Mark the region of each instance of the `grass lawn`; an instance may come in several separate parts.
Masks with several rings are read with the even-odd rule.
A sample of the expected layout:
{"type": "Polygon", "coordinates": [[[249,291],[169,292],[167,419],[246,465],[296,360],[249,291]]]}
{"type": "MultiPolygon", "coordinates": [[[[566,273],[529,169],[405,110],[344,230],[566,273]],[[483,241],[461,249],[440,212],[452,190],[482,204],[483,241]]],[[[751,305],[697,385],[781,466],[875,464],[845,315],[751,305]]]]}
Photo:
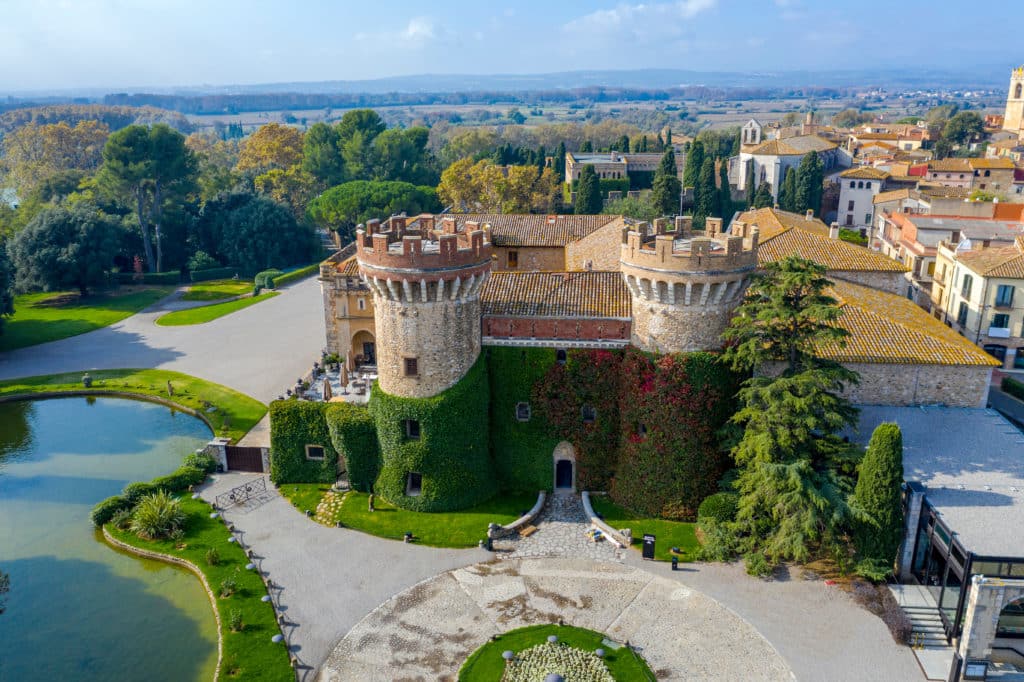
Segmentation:
{"type": "Polygon", "coordinates": [[[590,651],[602,648],[606,651],[604,661],[609,671],[617,682],[644,682],[656,680],[655,676],[642,658],[631,650],[623,646],[616,649],[604,642],[605,636],[593,631],[570,626],[540,625],[513,630],[500,635],[471,654],[459,672],[459,682],[488,682],[501,680],[506,665],[501,653],[508,650],[518,653],[536,645],[545,643],[549,635],[556,635],[560,642],[575,648],[590,651]]]}
{"type": "MultiPolygon", "coordinates": [[[[92,389],[98,391],[122,392],[168,399],[202,413],[218,435],[227,436],[236,442],[256,424],[267,411],[267,407],[258,401],[227,387],[180,373],[153,369],[91,370],[92,389]],[[169,398],[167,391],[168,380],[175,394],[169,398]]],[[[0,381],[0,396],[8,395],[81,390],[83,371],[0,381]]]]}
{"type": "Polygon", "coordinates": [[[328,483],[289,483],[279,485],[279,492],[304,514],[306,510],[316,511],[317,507],[324,495],[332,486],[328,483]]]}
{"type": "Polygon", "coordinates": [[[77,292],[57,292],[24,294],[14,297],[15,314],[5,322],[3,333],[0,337],[0,351],[7,351],[82,334],[117,322],[160,300],[173,291],[172,287],[139,287],[134,286],[120,288],[109,292],[92,294],[82,299],[77,292]]]}
{"type": "Polygon", "coordinates": [[[182,300],[191,301],[216,301],[241,295],[253,290],[253,282],[244,280],[224,279],[202,282],[193,284],[187,292],[182,296],[182,300]]]}
{"type": "Polygon", "coordinates": [[[280,633],[272,605],[259,600],[268,592],[256,571],[244,569],[249,560],[237,544],[227,542],[230,533],[219,519],[210,519],[211,507],[201,500],[194,500],[186,493],[182,498],[182,508],[187,514],[184,538],[177,543],[171,540],[148,541],[108,524],[105,529],[115,538],[129,545],[186,559],[202,571],[215,595],[221,622],[220,636],[223,643],[223,658],[219,679],[238,679],[280,682],[294,679],[285,643],[271,643],[271,637],[280,633]],[[220,597],[220,586],[224,580],[233,580],[238,588],[230,597],[220,597]],[[229,628],[232,611],[240,614],[244,627],[236,633],[229,628]],[[214,548],[219,556],[218,564],[212,566],[207,560],[207,552],[214,548]]]}
{"type": "Polygon", "coordinates": [[[156,324],[164,326],[181,326],[205,323],[237,311],[278,295],[278,292],[268,292],[260,295],[216,304],[171,312],[157,318],[156,324]]]}
{"type": "Polygon", "coordinates": [[[591,496],[591,503],[595,512],[601,515],[605,522],[615,529],[630,528],[633,536],[633,547],[639,549],[642,544],[642,538],[645,533],[656,535],[655,552],[656,560],[671,561],[670,548],[677,547],[682,551],[677,555],[681,561],[695,561],[700,545],[695,533],[696,523],[691,523],[648,518],[634,514],[611,502],[604,496],[591,496]]]}
{"type": "MultiPolygon", "coordinates": [[[[381,537],[401,540],[406,532],[412,532],[417,543],[438,547],[462,548],[476,546],[479,541],[486,538],[486,531],[489,523],[507,524],[518,518],[536,503],[536,495],[518,495],[498,496],[480,505],[462,511],[439,513],[430,513],[406,511],[389,504],[379,497],[375,497],[375,512],[368,512],[368,493],[353,492],[346,493],[339,512],[333,522],[341,521],[347,527],[381,537]]],[[[295,484],[283,484],[281,488],[291,487],[295,484]]],[[[309,510],[316,506],[307,506],[309,510]]]]}

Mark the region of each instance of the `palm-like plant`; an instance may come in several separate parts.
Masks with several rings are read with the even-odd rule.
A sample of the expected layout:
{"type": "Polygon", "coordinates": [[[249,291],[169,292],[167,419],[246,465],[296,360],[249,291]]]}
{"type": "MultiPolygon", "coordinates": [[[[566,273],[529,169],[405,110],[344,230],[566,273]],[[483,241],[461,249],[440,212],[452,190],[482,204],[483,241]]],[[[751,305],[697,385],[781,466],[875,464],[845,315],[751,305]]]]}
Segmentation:
{"type": "Polygon", "coordinates": [[[186,514],[181,508],[180,501],[171,496],[168,492],[162,490],[141,498],[132,515],[131,530],[138,536],[147,539],[158,539],[170,536],[173,532],[182,527],[186,518],[186,514]]]}

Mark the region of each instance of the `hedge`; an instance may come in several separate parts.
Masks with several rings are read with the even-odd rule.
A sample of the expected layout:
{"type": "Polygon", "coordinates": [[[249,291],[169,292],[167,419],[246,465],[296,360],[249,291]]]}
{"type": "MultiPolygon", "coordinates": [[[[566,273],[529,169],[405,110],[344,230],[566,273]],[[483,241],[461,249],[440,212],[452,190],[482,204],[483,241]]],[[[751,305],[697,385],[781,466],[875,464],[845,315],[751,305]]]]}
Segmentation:
{"type": "Polygon", "coordinates": [[[162,489],[172,493],[180,492],[190,487],[201,483],[207,478],[207,472],[203,469],[188,465],[186,459],[186,464],[171,474],[153,479],[151,482],[137,482],[129,483],[125,488],[122,495],[109,497],[95,505],[90,513],[90,518],[94,525],[98,528],[110,521],[114,514],[123,509],[131,510],[144,497],[162,489]]]}
{"type": "Polygon", "coordinates": [[[178,271],[170,271],[172,272],[150,273],[120,272],[115,274],[117,281],[123,284],[133,284],[138,283],[147,284],[176,285],[181,282],[181,273],[178,271]]]}
{"type": "Polygon", "coordinates": [[[515,492],[531,493],[551,487],[553,478],[553,450],[562,439],[552,436],[543,404],[532,400],[532,388],[556,363],[556,351],[552,349],[492,347],[485,350],[490,388],[490,442],[495,468],[504,489],[515,492]],[[523,422],[517,420],[516,407],[521,401],[530,404],[530,420],[523,422]]]}
{"type": "Polygon", "coordinates": [[[493,472],[486,435],[489,431],[489,407],[486,362],[481,356],[459,383],[431,398],[407,398],[388,395],[374,383],[368,408],[375,421],[381,450],[381,469],[374,491],[390,503],[409,510],[435,512],[456,510],[480,504],[495,494],[499,486],[493,472]],[[421,494],[417,496],[406,496],[407,475],[413,472],[422,474],[421,494]],[[417,420],[421,435],[415,440],[406,438],[405,420],[417,420]]]}
{"type": "Polygon", "coordinates": [[[1001,390],[1010,395],[1019,399],[1024,400],[1024,383],[1009,376],[1007,376],[1002,379],[1001,386],[1001,390]]]}
{"type": "Polygon", "coordinates": [[[720,492],[710,495],[701,502],[698,509],[698,521],[730,522],[734,521],[738,508],[738,494],[730,492],[720,492]]]}
{"type": "Polygon", "coordinates": [[[257,290],[264,288],[269,289],[275,288],[275,278],[283,275],[282,271],[274,269],[262,271],[256,274],[254,280],[254,285],[257,290]]]}
{"type": "Polygon", "coordinates": [[[190,280],[193,282],[198,282],[221,279],[229,279],[240,273],[239,268],[231,267],[221,267],[217,268],[212,268],[195,271],[190,272],[190,280]]]}
{"type": "Polygon", "coordinates": [[[270,478],[275,484],[290,483],[333,483],[337,478],[337,468],[338,454],[334,446],[325,416],[328,403],[293,400],[277,400],[270,405],[271,442],[270,451],[270,478]],[[306,458],[306,445],[316,445],[324,448],[324,460],[311,460],[306,458]]]}
{"type": "Polygon", "coordinates": [[[353,489],[363,492],[370,492],[380,470],[380,456],[377,438],[377,431],[373,418],[366,407],[347,403],[333,403],[327,408],[326,419],[334,448],[344,459],[349,482],[353,489]]]}
{"type": "Polygon", "coordinates": [[[153,479],[152,484],[156,489],[163,489],[169,492],[179,492],[186,489],[190,486],[201,484],[206,479],[207,473],[202,469],[186,466],[182,466],[171,474],[153,479]]]}
{"type": "Polygon", "coordinates": [[[276,288],[308,277],[319,273],[320,263],[315,263],[274,277],[270,288],[276,288]]]}
{"type": "Polygon", "coordinates": [[[90,512],[90,518],[93,524],[98,528],[109,522],[116,513],[124,509],[131,509],[133,505],[128,499],[120,495],[109,497],[96,504],[90,512]]]}

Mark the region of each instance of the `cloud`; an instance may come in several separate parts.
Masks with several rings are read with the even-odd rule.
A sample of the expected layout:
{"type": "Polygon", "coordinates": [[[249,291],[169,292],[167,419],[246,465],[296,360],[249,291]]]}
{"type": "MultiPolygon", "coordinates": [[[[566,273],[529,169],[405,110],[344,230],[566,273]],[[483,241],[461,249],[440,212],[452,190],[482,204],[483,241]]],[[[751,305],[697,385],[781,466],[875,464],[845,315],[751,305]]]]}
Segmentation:
{"type": "Polygon", "coordinates": [[[719,0],[679,0],[675,2],[664,2],[632,4],[622,3],[611,9],[598,10],[572,20],[564,25],[564,30],[571,33],[644,32],[666,28],[672,24],[667,23],[691,18],[716,6],[719,0]]]}
{"type": "Polygon", "coordinates": [[[422,17],[415,17],[410,20],[406,28],[402,33],[403,37],[409,40],[422,41],[432,40],[436,37],[433,22],[426,18],[422,17]]]}
{"type": "Polygon", "coordinates": [[[403,49],[417,49],[444,38],[445,31],[439,30],[433,20],[427,17],[412,17],[404,27],[396,30],[361,32],[354,34],[353,39],[359,43],[386,44],[403,49]]]}

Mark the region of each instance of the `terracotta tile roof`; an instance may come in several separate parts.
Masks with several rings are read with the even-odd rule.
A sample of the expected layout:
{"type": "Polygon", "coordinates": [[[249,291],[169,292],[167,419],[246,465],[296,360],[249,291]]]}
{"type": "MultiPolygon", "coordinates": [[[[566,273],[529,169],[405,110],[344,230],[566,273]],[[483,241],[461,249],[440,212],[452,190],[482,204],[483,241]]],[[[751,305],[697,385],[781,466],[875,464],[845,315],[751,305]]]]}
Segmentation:
{"type": "Polygon", "coordinates": [[[359,273],[358,268],[358,264],[356,256],[351,256],[351,257],[338,264],[337,268],[339,273],[348,277],[358,277],[359,273]]]}
{"type": "Polygon", "coordinates": [[[804,155],[812,151],[824,151],[833,149],[838,145],[816,135],[805,135],[787,138],[783,140],[771,140],[761,143],[746,153],[757,155],[780,156],[799,155],[804,155]]]}
{"type": "Polygon", "coordinates": [[[568,273],[515,272],[493,272],[481,290],[482,314],[494,316],[581,318],[610,318],[627,319],[631,317],[630,294],[618,271],[581,271],[568,273]]]}
{"type": "MultiPolygon", "coordinates": [[[[482,223],[490,223],[492,243],[496,246],[543,247],[563,247],[568,244],[579,240],[616,221],[622,221],[621,216],[607,215],[554,215],[532,214],[448,214],[455,216],[459,227],[466,221],[476,221],[482,223]]],[[[439,225],[442,216],[436,216],[436,220],[439,225]]]]}
{"type": "Polygon", "coordinates": [[[858,140],[899,140],[899,135],[895,133],[860,133],[853,136],[858,140]]]}
{"type": "Polygon", "coordinates": [[[960,187],[954,187],[937,184],[919,183],[918,188],[919,192],[931,197],[948,198],[966,198],[971,194],[971,189],[960,187]]]}
{"type": "Polygon", "coordinates": [[[913,302],[903,297],[846,282],[836,281],[831,292],[839,302],[843,313],[837,323],[850,332],[844,347],[830,346],[822,349],[822,355],[841,362],[986,366],[997,367],[1000,363],[966,339],[934,318],[913,302]]]}
{"type": "Polygon", "coordinates": [[[877,252],[837,239],[828,238],[828,228],[818,219],[807,220],[804,216],[770,208],[764,208],[740,214],[738,220],[758,226],[760,231],[760,244],[758,256],[759,263],[774,262],[792,254],[817,261],[831,270],[842,271],[861,271],[906,272],[907,268],[900,263],[877,252]]]}
{"type": "Polygon", "coordinates": [[[1007,158],[1004,157],[1000,158],[970,158],[968,161],[971,167],[977,169],[987,169],[1010,170],[1015,168],[1014,162],[1007,158]]]}
{"type": "Polygon", "coordinates": [[[882,180],[889,178],[890,174],[888,172],[868,166],[860,166],[858,167],[849,169],[840,173],[840,177],[847,178],[861,179],[882,180]]]}
{"type": "Polygon", "coordinates": [[[928,162],[928,167],[931,172],[970,172],[972,169],[967,159],[959,158],[946,158],[948,159],[933,160],[928,162]]]}
{"type": "Polygon", "coordinates": [[[958,252],[956,260],[982,276],[1016,279],[1024,279],[1024,253],[1015,245],[984,248],[958,252]]]}
{"type": "Polygon", "coordinates": [[[876,204],[911,198],[911,193],[915,191],[908,188],[903,188],[889,191],[881,192],[873,197],[873,203],[876,204]]]}

